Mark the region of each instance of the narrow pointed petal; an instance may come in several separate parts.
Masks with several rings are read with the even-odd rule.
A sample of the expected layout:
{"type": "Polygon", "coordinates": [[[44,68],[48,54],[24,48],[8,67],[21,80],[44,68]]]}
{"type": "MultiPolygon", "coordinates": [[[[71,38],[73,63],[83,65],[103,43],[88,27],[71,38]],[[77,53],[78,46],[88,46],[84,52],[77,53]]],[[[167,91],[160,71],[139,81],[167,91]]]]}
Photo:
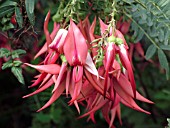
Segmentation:
{"type": "MultiPolygon", "coordinates": [[[[99,93],[103,95],[104,93],[103,89],[93,80],[92,76],[88,71],[84,70],[85,74],[86,77],[89,82],[99,93]]],[[[109,98],[110,97],[107,93],[106,96],[106,98],[109,98]]]]}
{"type": "Polygon", "coordinates": [[[121,101],[121,97],[117,94],[116,91],[114,92],[116,93],[114,102],[112,105],[112,108],[116,107],[120,102],[121,101]]]}
{"type": "Polygon", "coordinates": [[[116,22],[116,27],[119,31],[122,25],[122,21],[123,17],[119,17],[121,18],[116,22]]]}
{"type": "Polygon", "coordinates": [[[146,57],[144,55],[144,51],[140,42],[134,44],[135,46],[136,51],[143,57],[146,57]]]}
{"type": "Polygon", "coordinates": [[[130,31],[129,30],[131,24],[130,21],[126,21],[124,22],[123,22],[121,27],[120,30],[124,36],[126,34],[130,31]]]}
{"type": "Polygon", "coordinates": [[[43,80],[39,87],[43,86],[44,84],[45,83],[51,78],[52,74],[47,74],[45,78],[43,80]]]}
{"type": "Polygon", "coordinates": [[[54,52],[53,50],[50,50],[44,61],[45,66],[47,64],[54,64],[57,60],[60,55],[58,52],[54,52]]]}
{"type": "Polygon", "coordinates": [[[51,56],[53,53],[53,52],[54,51],[50,50],[44,60],[44,64],[49,64],[49,60],[51,56]]]}
{"type": "Polygon", "coordinates": [[[51,78],[47,83],[46,83],[40,88],[39,88],[35,91],[25,96],[22,97],[25,98],[32,96],[41,92],[45,90],[51,86],[52,86],[54,82],[53,81],[51,78]]]}
{"type": "Polygon", "coordinates": [[[104,66],[100,66],[98,69],[98,72],[100,76],[104,76],[105,72],[105,70],[104,66]]]}
{"type": "Polygon", "coordinates": [[[120,49],[119,54],[121,61],[123,65],[126,69],[128,73],[128,76],[130,80],[134,95],[135,98],[136,96],[136,84],[134,78],[134,76],[132,68],[130,61],[128,57],[128,54],[125,48],[124,49],[124,45],[120,45],[119,47],[120,49]]]}
{"type": "Polygon", "coordinates": [[[79,82],[75,83],[74,88],[74,90],[71,101],[68,102],[71,103],[75,101],[75,99],[76,101],[80,93],[82,86],[82,80],[83,79],[79,80],[79,82]]]}
{"type": "Polygon", "coordinates": [[[83,75],[83,66],[77,66],[73,68],[73,79],[75,83],[78,82],[79,82],[83,75]]]}
{"type": "Polygon", "coordinates": [[[61,84],[52,95],[52,96],[48,102],[41,108],[36,112],[39,112],[51,105],[51,104],[57,100],[64,91],[65,89],[65,85],[64,87],[65,83],[64,81],[62,84],[61,82],[61,84]]]}
{"type": "Polygon", "coordinates": [[[47,14],[47,15],[44,22],[44,31],[47,43],[47,48],[52,41],[51,36],[50,38],[50,34],[48,30],[48,25],[50,18],[50,10],[47,14]]]}
{"type": "Polygon", "coordinates": [[[87,37],[84,27],[83,29],[83,24],[81,20],[80,21],[77,26],[78,26],[81,32],[85,39],[87,39],[87,37]]]}
{"type": "Polygon", "coordinates": [[[83,84],[82,87],[81,92],[78,98],[76,98],[80,101],[82,101],[84,99],[85,100],[90,97],[96,94],[97,92],[90,83],[86,80],[83,84]]]}
{"type": "Polygon", "coordinates": [[[60,66],[57,64],[41,65],[34,65],[26,63],[23,63],[26,65],[36,69],[41,72],[44,72],[52,74],[59,74],[60,70],[60,66]]]}
{"type": "Polygon", "coordinates": [[[94,112],[92,112],[91,114],[90,112],[89,119],[88,117],[87,121],[92,120],[93,123],[97,123],[96,122],[94,115],[94,112]]]}
{"type": "Polygon", "coordinates": [[[95,39],[94,34],[94,32],[96,24],[96,16],[93,21],[91,26],[90,27],[89,32],[91,41],[93,41],[95,39]]]}
{"type": "Polygon", "coordinates": [[[119,103],[116,108],[116,113],[118,117],[119,121],[119,122],[122,126],[121,113],[121,108],[119,103]]]}
{"type": "Polygon", "coordinates": [[[40,74],[40,75],[37,80],[35,80],[33,84],[30,86],[29,87],[29,88],[37,86],[40,82],[42,82],[45,77],[46,77],[47,73],[44,73],[40,74]]]}
{"type": "Polygon", "coordinates": [[[112,128],[114,120],[116,116],[116,107],[112,109],[111,110],[111,120],[109,126],[109,128],[112,128]]]}
{"type": "Polygon", "coordinates": [[[114,88],[119,95],[126,103],[125,106],[127,104],[133,109],[143,112],[147,114],[150,114],[150,112],[144,110],[138,106],[132,98],[132,97],[128,95],[128,94],[124,92],[116,81],[117,80],[113,80],[114,88]]]}
{"type": "Polygon", "coordinates": [[[128,56],[133,69],[135,69],[133,65],[132,59],[134,50],[134,44],[130,43],[130,47],[128,56]]]}
{"type": "Polygon", "coordinates": [[[87,31],[87,35],[90,28],[90,26],[89,15],[85,16],[87,17],[82,21],[83,26],[85,30],[86,33],[87,31]]]}
{"type": "Polygon", "coordinates": [[[116,28],[115,35],[116,37],[122,39],[126,49],[128,49],[129,48],[127,43],[126,42],[126,41],[123,34],[118,30],[116,28]]]}
{"type": "MultiPolygon", "coordinates": [[[[76,84],[72,81],[74,80],[70,81],[69,91],[72,98],[74,97],[74,84],[76,84]]],[[[69,101],[69,106],[73,104],[73,102],[75,106],[79,114],[80,114],[80,110],[78,105],[77,100],[75,100],[72,102],[69,101]]]]}
{"type": "Polygon", "coordinates": [[[55,84],[54,88],[52,92],[53,92],[57,89],[61,82],[61,80],[63,76],[67,69],[67,63],[65,62],[63,62],[61,67],[60,70],[59,74],[55,83],[55,84]]]}
{"type": "Polygon", "coordinates": [[[110,84],[111,88],[110,86],[109,90],[110,97],[114,103],[116,97],[116,93],[113,87],[113,82],[110,82],[111,86],[110,84]]]}
{"type": "Polygon", "coordinates": [[[115,60],[114,59],[112,67],[114,70],[113,76],[117,78],[118,81],[121,73],[121,68],[119,63],[115,60]]]}
{"type": "Polygon", "coordinates": [[[66,95],[68,98],[68,94],[70,83],[71,73],[71,69],[69,69],[67,70],[66,83],[66,95]]]}
{"type": "Polygon", "coordinates": [[[128,107],[138,111],[141,112],[148,114],[152,114],[151,113],[145,110],[144,110],[137,105],[133,99],[131,100],[134,102],[133,106],[128,103],[128,102],[123,99],[121,99],[121,103],[128,107]]]}
{"type": "Polygon", "coordinates": [[[89,52],[88,52],[86,60],[85,69],[86,69],[91,73],[96,76],[97,76],[98,79],[99,77],[99,75],[94,63],[93,62],[92,58],[91,57],[89,52]]]}
{"type": "Polygon", "coordinates": [[[91,104],[90,103],[89,109],[91,109],[95,106],[99,104],[103,97],[98,93],[97,95],[96,93],[95,100],[94,98],[91,104]]]}
{"type": "Polygon", "coordinates": [[[107,103],[103,106],[101,112],[102,110],[102,114],[107,123],[110,124],[109,112],[111,107],[110,103],[109,102],[107,103]]]}
{"type": "Polygon", "coordinates": [[[60,55],[59,53],[54,53],[49,60],[49,64],[54,64],[57,60],[60,55]]]}
{"type": "Polygon", "coordinates": [[[96,111],[105,105],[108,101],[108,100],[103,98],[100,103],[101,104],[97,104],[99,105],[93,107],[91,110],[84,114],[77,118],[82,118],[89,115],[94,112],[96,111]]]}
{"type": "Polygon", "coordinates": [[[47,51],[47,41],[35,56],[34,59],[35,59],[47,51]]]}
{"type": "MultiPolygon", "coordinates": [[[[121,74],[119,79],[120,80],[116,82],[118,82],[120,87],[128,94],[132,97],[134,98],[133,91],[131,87],[130,83],[127,79],[123,74],[121,74]]],[[[153,102],[145,98],[140,94],[136,91],[136,99],[141,101],[153,104],[153,102]]]]}
{"type": "Polygon", "coordinates": [[[82,22],[80,19],[80,21],[77,26],[78,26],[85,39],[86,39],[88,43],[87,44],[88,48],[92,47],[90,45],[91,40],[90,42],[89,28],[90,30],[90,23],[88,19],[88,16],[86,16],[86,17],[82,22]]]}
{"type": "Polygon", "coordinates": [[[80,109],[76,100],[75,99],[74,104],[75,106],[79,114],[80,114],[80,109]]]}
{"type": "MultiPolygon", "coordinates": [[[[38,53],[35,55],[34,59],[35,59],[47,51],[47,42],[45,42],[45,43],[38,53]]],[[[54,24],[54,27],[52,33],[50,35],[51,39],[53,40],[60,26],[58,23],[57,26],[55,22],[54,24]]]]}
{"type": "Polygon", "coordinates": [[[115,58],[115,47],[114,49],[115,44],[113,43],[108,43],[106,48],[105,61],[104,59],[105,63],[105,68],[106,72],[105,76],[104,91],[104,97],[105,97],[107,89],[107,83],[108,85],[107,81],[109,76],[108,71],[109,73],[109,70],[113,64],[113,62],[115,58]]]}
{"type": "Polygon", "coordinates": [[[103,35],[108,28],[108,24],[107,26],[99,17],[100,27],[101,31],[101,35],[103,35]]]}
{"type": "MultiPolygon", "coordinates": [[[[90,27],[89,33],[90,37],[90,41],[91,43],[94,39],[95,41],[94,33],[96,22],[96,16],[93,21],[91,26],[90,27]]],[[[97,45],[97,42],[95,42],[91,44],[92,46],[91,45],[92,49],[92,53],[93,59],[96,55],[97,57],[98,52],[96,51],[98,51],[98,47],[93,47],[97,45]]],[[[94,60],[95,62],[95,59],[94,60]]]]}

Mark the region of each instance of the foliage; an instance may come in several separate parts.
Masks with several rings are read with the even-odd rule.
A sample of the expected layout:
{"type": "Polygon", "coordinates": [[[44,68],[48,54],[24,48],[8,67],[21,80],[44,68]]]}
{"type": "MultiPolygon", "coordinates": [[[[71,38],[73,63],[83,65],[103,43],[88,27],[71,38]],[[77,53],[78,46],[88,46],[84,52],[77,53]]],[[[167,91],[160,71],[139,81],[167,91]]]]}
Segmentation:
{"type": "Polygon", "coordinates": [[[166,48],[167,51],[170,43],[170,18],[169,11],[170,1],[168,0],[130,0],[128,1],[123,1],[124,3],[122,4],[130,4],[124,8],[123,7],[123,12],[128,18],[132,20],[132,24],[131,27],[133,31],[134,43],[136,43],[140,41],[143,37],[145,35],[148,39],[150,43],[152,43],[148,48],[146,54],[146,58],[149,59],[158,51],[158,56],[164,55],[162,60],[159,56],[159,61],[161,62],[161,66],[166,70],[166,76],[168,80],[169,74],[169,66],[166,55],[164,53],[162,50],[166,50],[163,48],[167,47],[167,50],[166,48]]]}
{"type": "Polygon", "coordinates": [[[21,69],[22,62],[19,60],[15,60],[18,59],[21,54],[26,54],[26,51],[21,49],[19,49],[12,51],[12,52],[5,48],[1,48],[0,51],[0,58],[3,58],[4,57],[9,59],[7,62],[3,63],[2,67],[2,71],[3,70],[7,68],[11,68],[11,71],[18,80],[20,83],[25,84],[23,75],[22,74],[22,67],[21,69]]]}

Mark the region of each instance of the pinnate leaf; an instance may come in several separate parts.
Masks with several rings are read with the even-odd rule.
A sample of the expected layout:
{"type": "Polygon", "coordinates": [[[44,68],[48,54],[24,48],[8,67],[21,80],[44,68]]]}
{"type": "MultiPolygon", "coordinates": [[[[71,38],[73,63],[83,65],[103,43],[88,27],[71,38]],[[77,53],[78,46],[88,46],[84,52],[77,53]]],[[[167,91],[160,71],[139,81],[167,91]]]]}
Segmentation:
{"type": "Polygon", "coordinates": [[[160,49],[158,51],[158,56],[161,67],[165,69],[166,71],[166,76],[168,80],[169,77],[169,66],[167,58],[164,52],[160,49]]]}
{"type": "Polygon", "coordinates": [[[153,55],[154,55],[156,51],[156,48],[153,44],[149,46],[146,52],[146,55],[145,56],[148,61],[153,55]]]}

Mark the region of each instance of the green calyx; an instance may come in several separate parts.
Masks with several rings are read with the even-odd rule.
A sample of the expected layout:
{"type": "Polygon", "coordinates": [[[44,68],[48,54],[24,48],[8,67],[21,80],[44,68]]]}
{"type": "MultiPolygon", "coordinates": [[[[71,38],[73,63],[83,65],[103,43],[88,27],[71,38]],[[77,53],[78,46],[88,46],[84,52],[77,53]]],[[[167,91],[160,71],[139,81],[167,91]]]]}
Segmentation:
{"type": "Polygon", "coordinates": [[[113,36],[108,37],[108,42],[111,43],[116,43],[114,44],[119,45],[123,44],[123,40],[120,38],[116,38],[116,37],[112,35],[113,36]]]}
{"type": "Polygon", "coordinates": [[[67,62],[66,57],[64,55],[60,55],[60,57],[62,61],[63,62],[67,62]]]}
{"type": "Polygon", "coordinates": [[[123,40],[120,38],[116,38],[115,44],[118,45],[119,45],[123,44],[123,40]]]}
{"type": "Polygon", "coordinates": [[[108,42],[112,43],[110,42],[114,43],[116,40],[116,36],[115,38],[112,34],[112,36],[108,37],[108,42]]]}

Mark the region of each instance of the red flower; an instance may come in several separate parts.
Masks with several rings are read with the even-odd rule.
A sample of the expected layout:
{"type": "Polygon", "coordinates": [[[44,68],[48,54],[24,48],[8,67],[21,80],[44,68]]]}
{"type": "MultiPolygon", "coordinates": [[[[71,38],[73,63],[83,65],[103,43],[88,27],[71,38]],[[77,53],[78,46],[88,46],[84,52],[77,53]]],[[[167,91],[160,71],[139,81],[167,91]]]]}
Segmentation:
{"type": "Polygon", "coordinates": [[[31,86],[31,87],[39,85],[39,88],[34,92],[23,97],[31,96],[45,90],[55,83],[50,100],[41,108],[37,111],[41,111],[50,105],[59,98],[62,94],[66,94],[66,97],[71,96],[71,100],[69,101],[69,105],[74,104],[79,114],[80,112],[79,105],[85,106],[87,111],[87,112],[78,118],[89,116],[88,120],[93,120],[91,121],[96,122],[94,115],[96,111],[101,110],[103,116],[108,124],[110,128],[114,128],[113,124],[116,114],[118,118],[121,125],[122,124],[121,117],[120,103],[121,103],[131,108],[145,113],[151,114],[145,110],[141,108],[136,104],[135,100],[139,100],[143,102],[151,103],[152,105],[153,102],[145,98],[140,94],[136,90],[136,86],[133,72],[131,63],[129,58],[128,47],[123,35],[120,31],[116,29],[113,36],[112,27],[109,31],[107,26],[101,19],[100,21],[101,35],[95,36],[94,34],[94,30],[96,22],[95,18],[91,26],[88,20],[88,17],[77,25],[71,20],[68,30],[56,28],[52,34],[50,35],[47,28],[48,24],[49,16],[49,12],[45,21],[44,29],[46,37],[46,43],[36,56],[36,57],[40,55],[45,52],[48,53],[45,59],[41,64],[37,65],[25,64],[38,70],[41,73],[35,77],[37,78],[31,86]],[[100,64],[97,64],[98,58],[100,59],[100,64]],[[94,40],[97,41],[93,44],[91,44],[94,40]],[[100,46],[95,49],[94,46],[100,46]]]}

